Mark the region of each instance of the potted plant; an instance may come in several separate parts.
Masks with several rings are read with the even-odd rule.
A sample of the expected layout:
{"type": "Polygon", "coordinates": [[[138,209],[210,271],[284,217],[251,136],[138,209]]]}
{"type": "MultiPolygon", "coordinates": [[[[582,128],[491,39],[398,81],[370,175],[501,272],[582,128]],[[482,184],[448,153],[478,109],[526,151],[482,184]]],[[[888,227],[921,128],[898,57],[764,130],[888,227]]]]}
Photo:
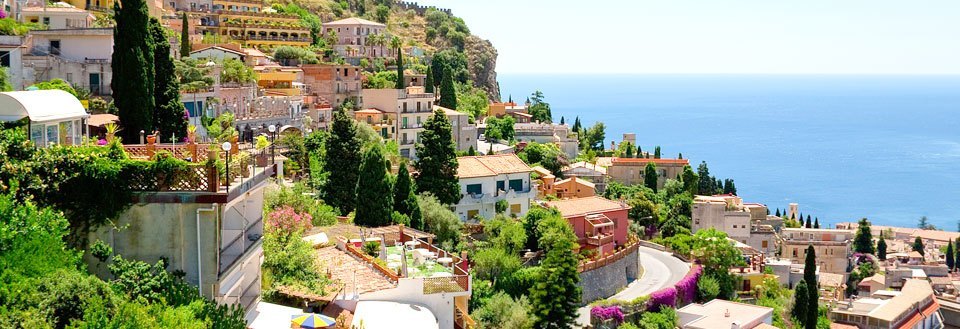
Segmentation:
{"type": "Polygon", "coordinates": [[[256,138],[255,144],[255,148],[258,152],[256,158],[256,165],[259,167],[266,167],[268,158],[267,156],[266,149],[271,145],[266,136],[261,135],[256,138]]]}
{"type": "Polygon", "coordinates": [[[187,127],[187,140],[190,144],[195,142],[197,126],[190,124],[187,127]]]}
{"type": "Polygon", "coordinates": [[[237,152],[236,159],[231,165],[231,171],[238,170],[241,177],[246,178],[250,177],[250,167],[251,157],[249,153],[245,151],[237,152]]]}
{"type": "Polygon", "coordinates": [[[104,127],[106,131],[106,138],[105,138],[107,142],[108,143],[112,142],[115,137],[115,134],[120,130],[118,125],[116,123],[110,122],[112,123],[107,123],[104,127]]]}

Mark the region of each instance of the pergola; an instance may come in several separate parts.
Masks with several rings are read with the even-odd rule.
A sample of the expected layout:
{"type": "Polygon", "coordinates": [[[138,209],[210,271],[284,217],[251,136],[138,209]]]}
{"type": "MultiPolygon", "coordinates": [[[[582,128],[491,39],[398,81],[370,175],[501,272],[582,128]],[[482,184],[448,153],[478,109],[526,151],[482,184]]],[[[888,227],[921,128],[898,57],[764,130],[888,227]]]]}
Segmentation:
{"type": "Polygon", "coordinates": [[[61,90],[34,90],[32,91],[24,91],[4,92],[0,93],[0,122],[10,122],[17,121],[27,118],[30,139],[39,147],[55,144],[72,145],[80,145],[86,128],[82,121],[90,116],[78,99],[71,94],[61,90]]]}

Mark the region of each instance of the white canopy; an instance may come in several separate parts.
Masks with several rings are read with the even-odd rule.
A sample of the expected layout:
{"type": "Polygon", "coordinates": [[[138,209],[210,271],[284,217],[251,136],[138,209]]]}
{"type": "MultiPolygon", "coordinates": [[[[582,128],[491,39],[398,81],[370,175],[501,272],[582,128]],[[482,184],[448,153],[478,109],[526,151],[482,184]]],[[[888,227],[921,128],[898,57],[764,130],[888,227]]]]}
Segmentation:
{"type": "Polygon", "coordinates": [[[371,329],[386,329],[402,327],[407,328],[435,329],[440,327],[433,313],[427,307],[411,304],[383,301],[360,301],[357,304],[352,323],[353,326],[359,327],[362,322],[364,328],[371,329]]]}
{"type": "Polygon", "coordinates": [[[28,91],[0,92],[0,122],[16,121],[28,116],[32,122],[45,122],[64,121],[85,118],[89,116],[78,99],[71,94],[61,90],[36,90],[28,91]]]}

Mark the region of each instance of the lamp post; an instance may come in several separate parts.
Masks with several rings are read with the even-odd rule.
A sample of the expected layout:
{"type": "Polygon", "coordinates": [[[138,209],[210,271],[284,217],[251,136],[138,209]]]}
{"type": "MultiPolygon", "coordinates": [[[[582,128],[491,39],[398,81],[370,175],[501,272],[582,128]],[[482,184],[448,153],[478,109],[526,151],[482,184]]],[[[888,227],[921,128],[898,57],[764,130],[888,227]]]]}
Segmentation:
{"type": "Polygon", "coordinates": [[[276,133],[277,127],[274,125],[269,125],[268,130],[271,134],[271,152],[272,162],[275,163],[275,147],[276,133]]]}
{"type": "Polygon", "coordinates": [[[226,171],[227,191],[229,194],[229,187],[231,182],[230,177],[230,151],[232,148],[232,144],[229,142],[224,142],[221,144],[221,148],[226,154],[226,171]]]}

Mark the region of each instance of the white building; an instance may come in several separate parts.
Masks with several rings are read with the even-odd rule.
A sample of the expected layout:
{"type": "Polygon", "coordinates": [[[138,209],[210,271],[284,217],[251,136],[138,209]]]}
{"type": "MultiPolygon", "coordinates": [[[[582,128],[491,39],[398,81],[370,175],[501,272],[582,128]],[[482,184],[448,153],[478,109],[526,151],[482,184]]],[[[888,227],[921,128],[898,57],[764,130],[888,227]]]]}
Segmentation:
{"type": "Polygon", "coordinates": [[[693,303],[677,310],[679,327],[683,329],[741,329],[764,328],[772,328],[772,318],[773,312],[772,308],[747,304],[718,299],[714,299],[704,304],[693,303]]]}
{"type": "Polygon", "coordinates": [[[83,121],[89,116],[78,99],[72,95],[62,90],[38,90],[34,91],[17,91],[0,93],[0,122],[12,122],[27,118],[30,139],[38,146],[44,146],[52,144],[73,145],[79,145],[85,132],[83,121]]]}
{"type": "Polygon", "coordinates": [[[525,215],[529,208],[531,200],[535,198],[537,191],[531,188],[531,181],[530,177],[533,170],[514,154],[501,154],[497,155],[458,157],[459,166],[457,174],[460,181],[462,198],[455,207],[455,211],[462,220],[471,220],[478,216],[485,218],[493,218],[496,214],[496,203],[504,201],[508,204],[505,214],[519,217],[525,215]]]}
{"type": "Polygon", "coordinates": [[[93,27],[94,17],[92,14],[85,10],[73,7],[65,3],[61,2],[50,6],[35,6],[25,7],[21,9],[21,22],[39,23],[44,25],[49,29],[60,29],[83,28],[93,27]]]}
{"type": "Polygon", "coordinates": [[[772,228],[767,225],[759,225],[754,221],[766,220],[767,207],[757,203],[744,203],[740,197],[734,195],[698,196],[694,200],[692,208],[692,232],[710,228],[725,232],[730,238],[747,245],[771,257],[776,250],[777,238],[772,228]]]}
{"type": "Polygon", "coordinates": [[[66,81],[76,88],[89,90],[94,95],[110,95],[112,91],[111,87],[112,71],[111,62],[113,47],[113,28],[83,28],[81,29],[41,30],[31,31],[21,46],[28,50],[22,56],[22,63],[21,67],[11,66],[9,73],[19,85],[14,85],[14,89],[22,89],[33,84],[58,78],[66,81]]]}
{"type": "Polygon", "coordinates": [[[549,123],[517,123],[514,125],[515,133],[515,138],[518,142],[522,141],[542,143],[554,143],[558,145],[561,151],[565,153],[568,158],[572,159],[576,158],[579,152],[579,141],[575,133],[572,132],[569,126],[549,123]]]}

